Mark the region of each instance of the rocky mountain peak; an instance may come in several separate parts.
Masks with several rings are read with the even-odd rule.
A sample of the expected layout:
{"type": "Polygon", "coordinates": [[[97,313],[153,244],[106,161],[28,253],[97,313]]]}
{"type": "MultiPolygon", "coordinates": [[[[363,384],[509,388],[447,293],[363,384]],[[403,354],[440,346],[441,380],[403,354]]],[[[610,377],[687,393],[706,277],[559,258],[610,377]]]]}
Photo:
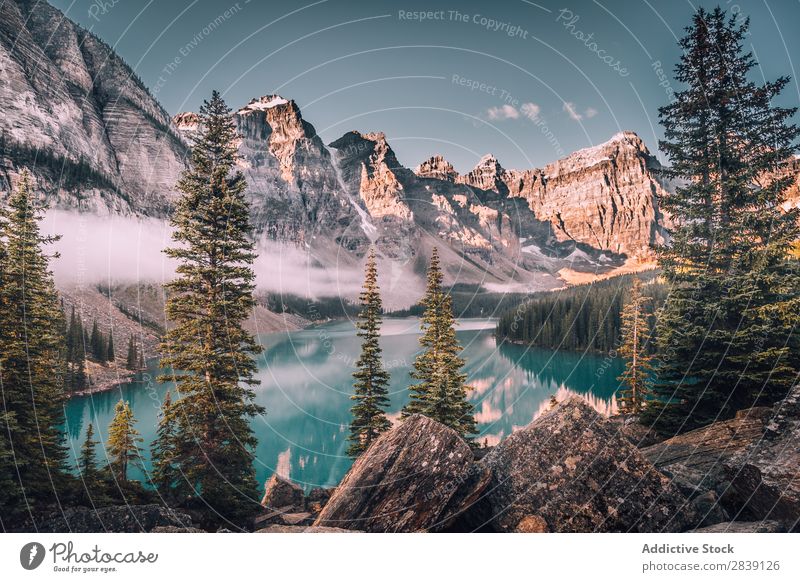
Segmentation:
{"type": "Polygon", "coordinates": [[[458,178],[457,181],[470,186],[484,190],[494,191],[503,194],[508,194],[508,188],[505,183],[504,178],[505,171],[495,156],[491,154],[487,154],[482,157],[474,168],[468,173],[458,178]]]}
{"type": "Polygon", "coordinates": [[[455,170],[450,162],[446,160],[440,155],[435,155],[421,163],[415,170],[417,176],[425,178],[431,178],[453,182],[455,182],[459,175],[455,170]]]}

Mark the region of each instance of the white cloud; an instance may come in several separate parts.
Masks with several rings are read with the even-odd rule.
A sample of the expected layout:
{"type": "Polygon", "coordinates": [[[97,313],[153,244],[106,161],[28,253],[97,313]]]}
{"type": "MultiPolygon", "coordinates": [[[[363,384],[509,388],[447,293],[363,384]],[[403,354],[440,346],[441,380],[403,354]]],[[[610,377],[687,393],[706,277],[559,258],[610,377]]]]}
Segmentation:
{"type": "Polygon", "coordinates": [[[531,102],[521,104],[520,110],[524,116],[531,120],[535,120],[539,118],[540,112],[540,106],[536,104],[531,102]]]}
{"type": "Polygon", "coordinates": [[[573,102],[564,102],[563,107],[563,111],[567,113],[573,121],[578,121],[582,120],[583,116],[579,113],[575,106],[573,102]]]}
{"type": "Polygon", "coordinates": [[[564,102],[563,107],[563,111],[567,113],[572,120],[576,121],[580,121],[585,118],[591,118],[597,115],[598,112],[595,108],[591,107],[586,108],[583,113],[580,112],[573,102],[564,102]]]}
{"type": "Polygon", "coordinates": [[[506,104],[500,107],[490,107],[486,113],[489,120],[496,120],[517,119],[519,116],[519,111],[511,105],[506,104]]]}

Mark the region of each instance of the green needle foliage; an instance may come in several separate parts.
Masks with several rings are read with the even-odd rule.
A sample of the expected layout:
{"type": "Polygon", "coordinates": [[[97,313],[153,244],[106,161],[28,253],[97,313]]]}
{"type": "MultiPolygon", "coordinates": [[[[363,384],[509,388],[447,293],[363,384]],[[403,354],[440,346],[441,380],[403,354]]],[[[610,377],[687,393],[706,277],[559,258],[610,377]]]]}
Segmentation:
{"type": "Polygon", "coordinates": [[[162,403],[157,435],[151,447],[152,455],[152,468],[151,481],[153,486],[160,494],[163,499],[171,500],[178,496],[180,489],[186,485],[181,479],[176,457],[176,434],[177,420],[170,392],[168,390],[162,403]]]}
{"type": "Polygon", "coordinates": [[[617,351],[618,356],[626,360],[625,369],[618,379],[623,386],[618,392],[617,400],[621,412],[626,413],[637,414],[641,411],[650,388],[652,369],[652,357],[649,353],[648,346],[650,335],[650,326],[648,320],[647,304],[651,299],[642,293],[642,283],[640,278],[634,278],[621,316],[622,324],[621,345],[617,351]]]}
{"type": "Polygon", "coordinates": [[[49,507],[56,508],[60,497],[73,484],[66,471],[67,454],[62,430],[65,371],[65,322],[49,266],[50,257],[43,252],[43,247],[55,240],[40,233],[41,212],[34,204],[34,195],[27,171],[23,171],[17,188],[10,197],[8,210],[0,221],[0,364],[0,463],[0,480],[4,485],[0,490],[0,501],[4,511],[3,522],[15,519],[26,513],[32,516],[39,510],[49,507]]]}
{"type": "Polygon", "coordinates": [[[676,79],[685,85],[673,103],[659,109],[666,140],[659,145],[672,161],[666,175],[684,184],[664,197],[660,204],[677,222],[670,245],[660,250],[659,263],[672,289],[658,320],[658,363],[655,400],[646,407],[641,419],[667,436],[732,416],[737,410],[773,402],[788,393],[800,370],[800,340],[797,326],[800,319],[800,279],[797,260],[791,257],[790,248],[799,235],[797,209],[786,212],[781,209],[792,177],[780,172],[797,149],[798,128],[789,122],[796,109],[772,106],[789,80],[784,77],[758,85],[747,79],[756,64],[751,53],[745,52],[749,22],[741,23],[718,8],[710,12],[699,8],[681,44],[684,53],[676,68],[676,79]]]}
{"type": "Polygon", "coordinates": [[[467,399],[466,375],[462,370],[465,361],[460,357],[461,348],[456,337],[451,297],[442,288],[443,276],[440,266],[438,250],[433,248],[427,278],[427,287],[422,302],[425,308],[421,321],[422,334],[420,341],[423,351],[415,360],[415,368],[411,375],[420,383],[410,386],[410,400],[403,410],[403,417],[416,413],[423,414],[455,430],[466,439],[471,439],[477,431],[472,406],[467,399]]]}
{"type": "Polygon", "coordinates": [[[389,375],[383,367],[382,352],[379,342],[382,317],[382,303],[377,278],[377,269],[374,249],[370,249],[366,265],[364,286],[360,296],[362,307],[357,324],[358,331],[357,335],[362,339],[362,352],[356,363],[358,370],[352,375],[355,379],[353,400],[357,402],[352,408],[353,419],[350,428],[348,455],[356,457],[370,446],[380,434],[390,428],[391,424],[384,412],[389,403],[388,392],[389,375]]]}
{"type": "Polygon", "coordinates": [[[137,466],[143,468],[140,445],[143,440],[135,428],[136,420],[128,402],[121,400],[115,405],[115,415],[109,426],[107,448],[109,459],[109,468],[118,483],[127,483],[127,473],[129,466],[137,466]]]}
{"type": "Polygon", "coordinates": [[[163,379],[176,382],[174,459],[189,488],[190,496],[203,499],[196,505],[210,508],[220,522],[243,526],[249,523],[249,516],[258,508],[253,453],[257,442],[249,423],[251,418],[265,411],[253,401],[256,366],[253,356],[262,350],[253,336],[242,327],[255,304],[253,294],[255,277],[252,266],[256,257],[249,218],[249,206],[244,195],[246,183],[242,174],[235,170],[235,126],[229,109],[216,90],[200,111],[202,130],[192,149],[190,169],[183,174],[177,188],[182,192],[171,221],[175,246],[164,251],[178,262],[176,279],[167,285],[166,315],[172,324],[161,346],[163,367],[174,371],[163,379]]]}

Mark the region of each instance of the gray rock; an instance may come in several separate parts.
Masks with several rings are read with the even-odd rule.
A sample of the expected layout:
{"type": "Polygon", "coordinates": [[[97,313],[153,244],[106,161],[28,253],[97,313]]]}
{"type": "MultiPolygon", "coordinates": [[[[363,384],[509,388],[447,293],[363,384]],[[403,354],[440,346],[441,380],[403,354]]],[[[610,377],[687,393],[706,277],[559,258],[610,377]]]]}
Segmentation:
{"type": "Polygon", "coordinates": [[[314,526],[300,526],[278,525],[272,525],[259,529],[254,533],[358,533],[358,530],[345,529],[341,528],[314,526]]]}
{"type": "Polygon", "coordinates": [[[532,523],[530,516],[536,516],[534,528],[557,532],[644,532],[683,531],[693,526],[697,519],[687,499],[620,433],[612,422],[603,418],[581,399],[575,397],[563,402],[502,442],[481,461],[492,472],[492,481],[486,495],[491,506],[492,524],[499,531],[527,530],[532,523]]]}
{"type": "Polygon", "coordinates": [[[738,412],[735,418],[717,422],[705,427],[681,434],[641,450],[643,454],[658,468],[671,477],[684,494],[694,497],[713,490],[722,496],[727,486],[728,479],[725,474],[724,467],[732,458],[741,453],[764,436],[766,429],[766,419],[771,411],[769,407],[760,407],[738,412]]]}
{"type": "Polygon", "coordinates": [[[334,488],[328,488],[316,487],[311,490],[305,500],[305,506],[308,511],[317,514],[321,512],[323,508],[327,503],[334,492],[334,488]]]}
{"type": "Polygon", "coordinates": [[[365,452],[360,456],[323,509],[314,525],[364,530],[371,532],[408,532],[440,529],[464,509],[460,504],[476,498],[478,493],[466,489],[488,483],[488,479],[475,476],[472,451],[456,432],[424,416],[412,415],[399,426],[385,433],[365,452]]]}
{"type": "Polygon", "coordinates": [[[64,532],[79,533],[91,533],[102,532],[125,533],[152,532],[155,528],[162,528],[195,529],[189,515],[152,504],[153,505],[113,506],[96,509],[84,508],[67,508],[36,525],[39,533],[60,533],[64,532]]]}
{"type": "Polygon", "coordinates": [[[301,510],[305,507],[304,499],[305,497],[303,489],[298,485],[274,473],[273,476],[265,483],[265,492],[260,505],[270,509],[275,509],[287,507],[295,507],[301,510]]]}
{"type": "Polygon", "coordinates": [[[206,533],[206,531],[200,528],[188,527],[164,526],[159,526],[152,529],[149,533],[206,533]]]}
{"type": "Polygon", "coordinates": [[[731,507],[731,514],[736,519],[767,520],[779,521],[790,531],[796,531],[800,522],[800,386],[796,386],[787,398],[776,404],[766,425],[763,437],[756,440],[745,450],[741,451],[726,461],[724,473],[730,483],[725,492],[725,500],[731,507]]]}
{"type": "Polygon", "coordinates": [[[693,533],[783,533],[786,531],[780,523],[776,521],[738,522],[725,522],[706,527],[703,527],[692,530],[693,533]]]}

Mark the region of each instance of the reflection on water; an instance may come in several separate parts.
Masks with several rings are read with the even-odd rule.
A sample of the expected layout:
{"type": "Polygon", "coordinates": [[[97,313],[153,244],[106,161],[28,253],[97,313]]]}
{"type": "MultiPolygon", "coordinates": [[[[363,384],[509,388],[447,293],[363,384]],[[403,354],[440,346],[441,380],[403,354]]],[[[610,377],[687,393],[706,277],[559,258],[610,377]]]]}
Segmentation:
{"type": "MultiPolygon", "coordinates": [[[[275,471],[307,487],[336,485],[352,463],[344,454],[350,415],[353,365],[359,354],[360,345],[351,322],[338,322],[298,332],[263,335],[264,353],[259,358],[259,377],[261,384],[256,389],[258,403],[266,407],[266,415],[254,419],[253,426],[259,441],[256,456],[257,476],[262,483],[275,471]]],[[[616,410],[614,391],[623,366],[620,361],[591,354],[556,352],[506,344],[497,346],[492,333],[494,322],[481,320],[461,320],[458,337],[464,349],[470,383],[474,388],[469,397],[474,404],[480,432],[479,441],[494,444],[515,430],[526,425],[548,408],[552,394],[560,400],[577,393],[604,415],[616,410]]],[[[159,403],[170,386],[152,382],[158,371],[154,368],[144,375],[141,382],[128,384],[111,391],[70,400],[66,406],[67,427],[73,454],[77,453],[89,422],[93,422],[103,441],[117,400],[123,398],[131,402],[145,444],[149,445],[155,435],[159,403]]],[[[385,365],[391,374],[390,416],[395,422],[407,398],[410,370],[418,350],[418,319],[389,319],[384,324],[381,341],[385,365]]]]}

